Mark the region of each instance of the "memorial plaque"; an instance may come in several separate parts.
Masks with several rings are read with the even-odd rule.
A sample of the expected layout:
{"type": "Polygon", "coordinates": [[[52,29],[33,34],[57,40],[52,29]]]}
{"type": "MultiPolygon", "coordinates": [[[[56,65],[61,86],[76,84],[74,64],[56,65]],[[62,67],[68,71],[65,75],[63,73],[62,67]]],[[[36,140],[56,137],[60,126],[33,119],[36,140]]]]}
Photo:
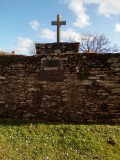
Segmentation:
{"type": "Polygon", "coordinates": [[[64,80],[64,71],[62,70],[41,70],[40,73],[40,80],[43,81],[47,81],[56,82],[60,82],[64,80]]]}
{"type": "Polygon", "coordinates": [[[46,68],[50,67],[54,68],[53,67],[59,68],[60,66],[60,60],[58,59],[46,59],[44,60],[43,61],[43,68],[48,67],[46,68]]]}
{"type": "Polygon", "coordinates": [[[48,57],[50,58],[43,58],[41,61],[42,66],[41,67],[40,76],[40,80],[42,81],[46,81],[59,82],[64,80],[64,71],[62,69],[61,62],[60,58],[56,57],[52,58],[48,57]]]}

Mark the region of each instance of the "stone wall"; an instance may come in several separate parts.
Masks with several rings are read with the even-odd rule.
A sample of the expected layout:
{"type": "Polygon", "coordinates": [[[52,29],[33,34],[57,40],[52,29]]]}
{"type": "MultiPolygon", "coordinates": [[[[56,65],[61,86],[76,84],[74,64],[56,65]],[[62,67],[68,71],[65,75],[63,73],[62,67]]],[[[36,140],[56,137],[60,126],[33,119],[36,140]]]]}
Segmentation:
{"type": "MultiPolygon", "coordinates": [[[[51,81],[47,80],[41,78],[41,71],[43,74],[47,74],[44,69],[41,65],[41,59],[46,58],[46,55],[41,55],[37,57],[33,56],[32,57],[20,56],[0,56],[0,119],[4,119],[8,118],[15,119],[28,119],[33,120],[54,122],[77,123],[95,123],[120,124],[120,54],[82,54],[78,53],[72,54],[65,54],[57,55],[60,59],[62,67],[55,71],[56,77],[63,73],[63,78],[59,81],[60,80],[51,81]]],[[[47,72],[51,72],[54,70],[47,70],[47,72]]],[[[54,53],[52,56],[54,57],[54,53]]]]}
{"type": "Polygon", "coordinates": [[[46,43],[40,44],[42,43],[37,43],[35,44],[36,48],[36,53],[37,55],[46,54],[54,53],[55,54],[66,53],[71,54],[69,53],[77,52],[78,54],[80,46],[80,43],[74,43],[76,42],[72,43],[63,42],[61,43],[46,43]]]}

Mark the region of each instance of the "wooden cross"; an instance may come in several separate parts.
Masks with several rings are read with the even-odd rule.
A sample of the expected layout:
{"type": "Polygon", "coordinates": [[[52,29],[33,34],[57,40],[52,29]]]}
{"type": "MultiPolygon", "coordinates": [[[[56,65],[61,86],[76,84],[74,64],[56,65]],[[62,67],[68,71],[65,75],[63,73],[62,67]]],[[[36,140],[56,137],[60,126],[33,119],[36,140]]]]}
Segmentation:
{"type": "Polygon", "coordinates": [[[57,21],[52,21],[51,24],[53,25],[57,25],[57,43],[60,43],[60,29],[61,25],[66,25],[66,21],[62,21],[61,22],[60,17],[61,16],[57,15],[57,21]]]}

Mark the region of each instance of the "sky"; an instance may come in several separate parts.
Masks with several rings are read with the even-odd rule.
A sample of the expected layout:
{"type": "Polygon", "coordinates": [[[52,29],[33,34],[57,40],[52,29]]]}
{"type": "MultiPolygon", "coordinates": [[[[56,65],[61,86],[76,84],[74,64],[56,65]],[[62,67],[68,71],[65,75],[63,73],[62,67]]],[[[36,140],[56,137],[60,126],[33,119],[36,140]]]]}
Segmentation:
{"type": "Polygon", "coordinates": [[[56,42],[56,26],[51,26],[51,21],[55,21],[57,18],[57,14],[61,15],[61,20],[66,21],[67,25],[61,26],[61,42],[69,42],[71,39],[78,42],[80,41],[80,35],[89,33],[96,34],[104,34],[110,40],[112,44],[116,44],[120,46],[120,0],[0,0],[0,51],[5,51],[10,52],[14,51],[18,54],[26,55],[30,55],[34,54],[35,47],[35,43],[49,43],[56,42]]]}

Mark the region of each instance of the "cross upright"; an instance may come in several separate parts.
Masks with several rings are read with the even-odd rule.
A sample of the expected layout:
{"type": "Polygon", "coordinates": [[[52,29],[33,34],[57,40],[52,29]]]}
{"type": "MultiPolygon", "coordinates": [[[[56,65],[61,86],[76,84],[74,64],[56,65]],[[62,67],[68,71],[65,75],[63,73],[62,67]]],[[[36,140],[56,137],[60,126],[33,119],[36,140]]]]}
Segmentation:
{"type": "Polygon", "coordinates": [[[57,21],[52,21],[51,24],[53,25],[57,25],[57,43],[60,43],[60,29],[61,25],[66,25],[66,21],[61,21],[60,17],[61,16],[57,15],[57,21]]]}

